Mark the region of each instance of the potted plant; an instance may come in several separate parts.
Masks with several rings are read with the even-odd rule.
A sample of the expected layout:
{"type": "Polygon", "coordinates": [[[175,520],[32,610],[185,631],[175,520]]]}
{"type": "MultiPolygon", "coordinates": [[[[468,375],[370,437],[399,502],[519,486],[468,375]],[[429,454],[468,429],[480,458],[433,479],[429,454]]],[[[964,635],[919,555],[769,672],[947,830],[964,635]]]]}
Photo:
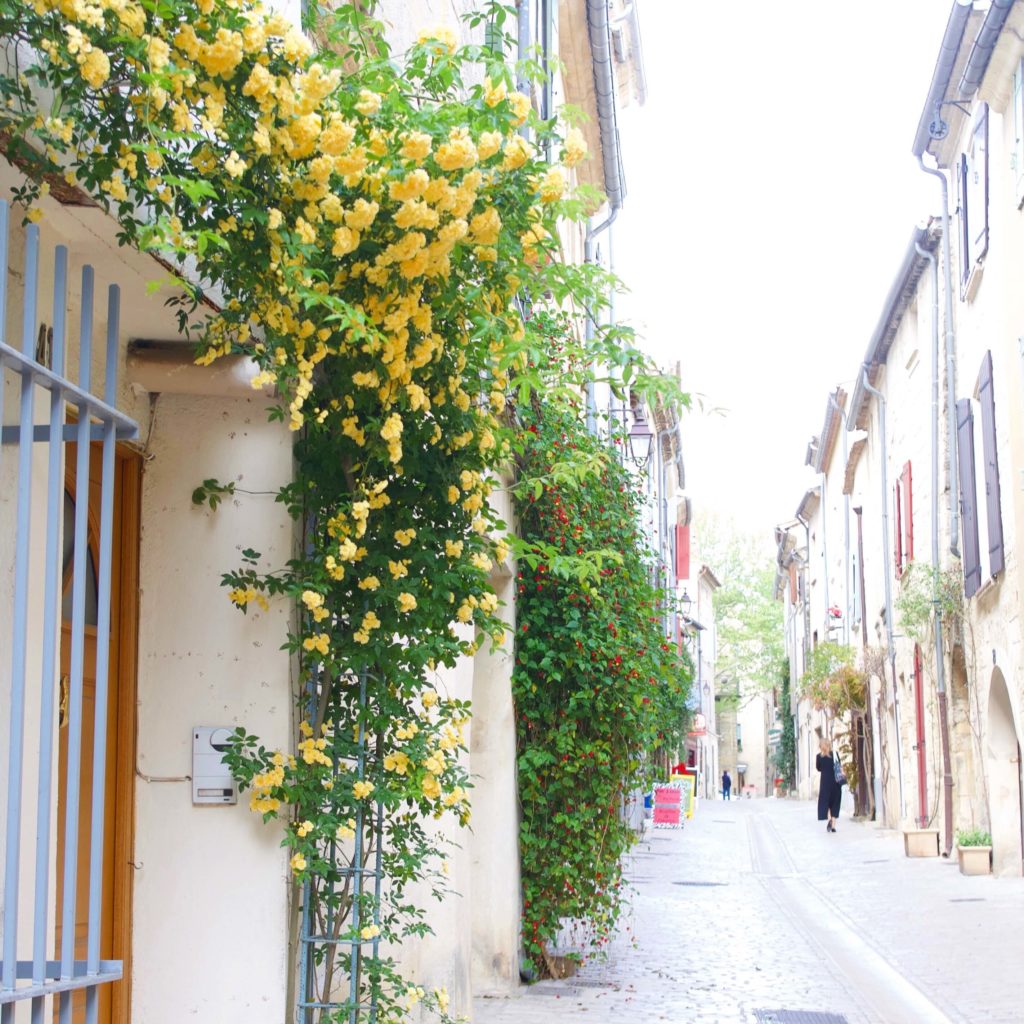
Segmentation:
{"type": "Polygon", "coordinates": [[[958,830],[956,834],[957,841],[959,865],[961,873],[968,875],[990,874],[991,870],[991,861],[992,839],[990,833],[981,829],[975,828],[968,830],[958,830]]]}

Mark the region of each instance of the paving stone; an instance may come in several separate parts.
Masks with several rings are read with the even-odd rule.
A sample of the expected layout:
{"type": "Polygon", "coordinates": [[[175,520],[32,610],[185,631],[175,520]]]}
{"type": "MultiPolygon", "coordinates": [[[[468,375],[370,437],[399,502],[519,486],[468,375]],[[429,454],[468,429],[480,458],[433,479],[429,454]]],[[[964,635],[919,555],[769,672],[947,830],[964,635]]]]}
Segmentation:
{"type": "Polygon", "coordinates": [[[745,800],[704,804],[684,830],[649,833],[631,856],[627,874],[636,881],[633,903],[605,960],[588,963],[576,978],[524,987],[512,998],[476,1000],[474,1024],[552,1024],[553,1017],[604,1024],[667,1020],[681,1024],[757,1024],[765,1010],[832,1015],[851,1024],[907,1024],[886,1007],[885,986],[895,983],[933,1009],[919,1020],[1010,1023],[1024,1020],[1017,970],[1006,971],[1007,957],[1024,948],[1024,879],[965,878],[948,860],[904,858],[901,835],[843,819],[836,835],[826,833],[809,801],[745,800]],[[843,956],[814,917],[820,904],[821,925],[843,938],[843,956]],[[850,956],[863,949],[862,970],[850,970],[850,956]]]}

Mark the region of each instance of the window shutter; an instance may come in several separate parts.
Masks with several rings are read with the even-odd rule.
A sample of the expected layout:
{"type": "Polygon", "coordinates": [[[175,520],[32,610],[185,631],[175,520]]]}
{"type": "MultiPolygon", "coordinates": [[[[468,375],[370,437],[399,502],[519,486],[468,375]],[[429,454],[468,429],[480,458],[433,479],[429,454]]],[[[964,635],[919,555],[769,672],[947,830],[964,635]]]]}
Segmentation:
{"type": "Polygon", "coordinates": [[[972,597],[981,585],[981,570],[979,554],[979,539],[976,503],[975,456],[973,430],[973,416],[970,399],[961,399],[956,403],[958,457],[960,493],[962,552],[966,597],[972,597]]]}
{"type": "Polygon", "coordinates": [[[968,221],[969,216],[968,205],[968,191],[969,163],[967,154],[961,154],[958,171],[959,217],[960,267],[960,275],[962,284],[966,284],[971,268],[969,239],[970,235],[968,221]]]}
{"type": "Polygon", "coordinates": [[[796,605],[798,597],[797,572],[795,563],[791,562],[789,566],[789,576],[790,598],[791,604],[796,605]]]}
{"type": "Polygon", "coordinates": [[[895,574],[897,579],[901,578],[903,567],[903,546],[902,542],[903,534],[901,498],[902,479],[894,489],[894,560],[895,574]]]}
{"type": "Polygon", "coordinates": [[[988,106],[984,103],[979,121],[974,130],[971,175],[969,179],[973,200],[971,214],[971,266],[983,259],[987,252],[989,231],[988,218],[989,191],[988,154],[988,106]]]}
{"type": "Polygon", "coordinates": [[[913,544],[913,508],[912,485],[912,472],[911,463],[909,460],[905,465],[901,477],[903,528],[903,545],[904,565],[912,561],[914,557],[913,544]]]}
{"type": "Polygon", "coordinates": [[[989,551],[989,573],[993,576],[1003,571],[1005,566],[1001,517],[1001,498],[997,456],[993,376],[991,351],[987,351],[983,360],[979,377],[978,392],[981,415],[986,505],[989,551]]]}
{"type": "Polygon", "coordinates": [[[1014,130],[1014,157],[1015,199],[1019,208],[1024,202],[1024,58],[1018,64],[1013,81],[1013,94],[1012,103],[1014,130]]]}
{"type": "Polygon", "coordinates": [[[676,545],[675,574],[677,580],[688,580],[690,576],[690,526],[677,524],[675,528],[676,536],[676,545]]]}

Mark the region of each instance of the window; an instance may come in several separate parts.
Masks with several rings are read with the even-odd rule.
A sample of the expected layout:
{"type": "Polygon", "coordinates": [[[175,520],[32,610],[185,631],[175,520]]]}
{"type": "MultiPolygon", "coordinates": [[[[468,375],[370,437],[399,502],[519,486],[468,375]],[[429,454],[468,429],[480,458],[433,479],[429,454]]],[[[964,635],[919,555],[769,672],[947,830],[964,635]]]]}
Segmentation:
{"type": "Polygon", "coordinates": [[[908,564],[913,560],[913,522],[912,477],[911,463],[908,461],[904,466],[895,489],[895,576],[900,579],[908,564]]]}
{"type": "Polygon", "coordinates": [[[690,575],[690,525],[675,524],[675,574],[677,580],[688,580],[690,575]]]}
{"type": "Polygon", "coordinates": [[[1003,571],[1005,565],[1001,519],[1001,499],[997,453],[993,376],[991,352],[986,352],[978,378],[977,401],[962,399],[957,402],[957,423],[962,533],[962,549],[966,596],[971,597],[977,592],[983,581],[1003,571]],[[981,450],[985,505],[983,518],[979,507],[976,456],[979,446],[981,450]],[[980,416],[975,416],[975,405],[979,408],[980,416]]]}
{"type": "Polygon", "coordinates": [[[966,296],[968,283],[976,266],[980,264],[987,252],[988,242],[988,104],[982,104],[977,115],[967,151],[961,155],[958,171],[958,181],[960,224],[960,248],[962,293],[966,296]]]}
{"type": "Polygon", "coordinates": [[[1013,77],[1012,100],[1014,135],[1012,162],[1012,168],[1015,184],[1014,195],[1016,204],[1018,208],[1024,205],[1024,58],[1018,64],[1013,77]]]}

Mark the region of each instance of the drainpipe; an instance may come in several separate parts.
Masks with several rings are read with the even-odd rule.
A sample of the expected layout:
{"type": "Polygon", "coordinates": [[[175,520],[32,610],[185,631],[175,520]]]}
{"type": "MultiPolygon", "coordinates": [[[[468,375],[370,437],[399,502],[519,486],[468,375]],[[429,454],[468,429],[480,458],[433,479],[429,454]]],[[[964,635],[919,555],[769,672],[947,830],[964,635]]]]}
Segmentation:
{"type": "MultiPolygon", "coordinates": [[[[596,226],[588,225],[584,245],[584,262],[595,263],[596,246],[595,237],[613,225],[625,196],[625,187],[618,130],[608,5],[609,0],[587,0],[586,12],[594,75],[599,130],[602,152],[603,176],[609,207],[609,215],[596,226]]],[[[597,432],[596,388],[592,381],[587,384],[587,427],[592,434],[597,432]]],[[[592,314],[588,309],[585,324],[585,335],[588,343],[593,339],[596,329],[592,314]]],[[[525,1],[521,0],[520,12],[525,1]]]]}
{"type": "Polygon", "coordinates": [[[940,724],[940,737],[943,777],[944,852],[947,857],[952,850],[953,832],[952,780],[942,623],[937,574],[941,571],[938,534],[939,524],[939,386],[940,364],[939,315],[939,287],[938,266],[934,254],[917,244],[917,252],[930,262],[932,285],[932,404],[931,427],[932,494],[931,499],[931,555],[933,571],[937,576],[933,580],[933,598],[936,687],[940,724]]]}
{"type": "Polygon", "coordinates": [[[891,669],[893,690],[899,802],[901,822],[906,816],[903,776],[902,746],[898,682],[896,671],[896,655],[894,641],[891,577],[891,560],[888,507],[886,409],[885,396],[870,384],[867,367],[863,366],[862,377],[866,391],[878,400],[881,442],[881,489],[882,499],[881,510],[883,541],[883,572],[885,588],[887,651],[891,669]]]}
{"type": "MultiPolygon", "coordinates": [[[[844,490],[843,513],[844,537],[844,600],[845,606],[843,626],[843,643],[848,646],[850,642],[850,622],[852,617],[850,571],[850,497],[844,490]]],[[[848,436],[846,412],[836,401],[834,393],[830,393],[829,398],[830,404],[835,411],[839,415],[842,427],[841,431],[843,443],[843,465],[846,466],[848,459],[848,436]]]]}
{"type": "MultiPolygon", "coordinates": [[[[520,64],[528,59],[528,53],[531,43],[531,7],[530,0],[518,0],[517,7],[517,57],[520,64]]],[[[516,78],[516,86],[519,91],[529,95],[530,83],[524,70],[520,66],[516,78]]]]}
{"type": "Polygon", "coordinates": [[[917,157],[920,168],[926,173],[938,178],[941,186],[941,208],[944,275],[946,384],[947,404],[947,436],[948,470],[950,485],[950,552],[959,559],[959,483],[955,403],[955,337],[953,323],[953,293],[948,185],[945,173],[925,165],[921,153],[917,157]]]}
{"type": "Polygon", "coordinates": [[[822,511],[821,522],[822,544],[824,600],[825,607],[824,630],[824,641],[828,642],[830,638],[830,627],[831,623],[829,577],[830,569],[828,555],[828,528],[827,479],[823,470],[820,474],[821,486],[821,505],[822,511]]]}

